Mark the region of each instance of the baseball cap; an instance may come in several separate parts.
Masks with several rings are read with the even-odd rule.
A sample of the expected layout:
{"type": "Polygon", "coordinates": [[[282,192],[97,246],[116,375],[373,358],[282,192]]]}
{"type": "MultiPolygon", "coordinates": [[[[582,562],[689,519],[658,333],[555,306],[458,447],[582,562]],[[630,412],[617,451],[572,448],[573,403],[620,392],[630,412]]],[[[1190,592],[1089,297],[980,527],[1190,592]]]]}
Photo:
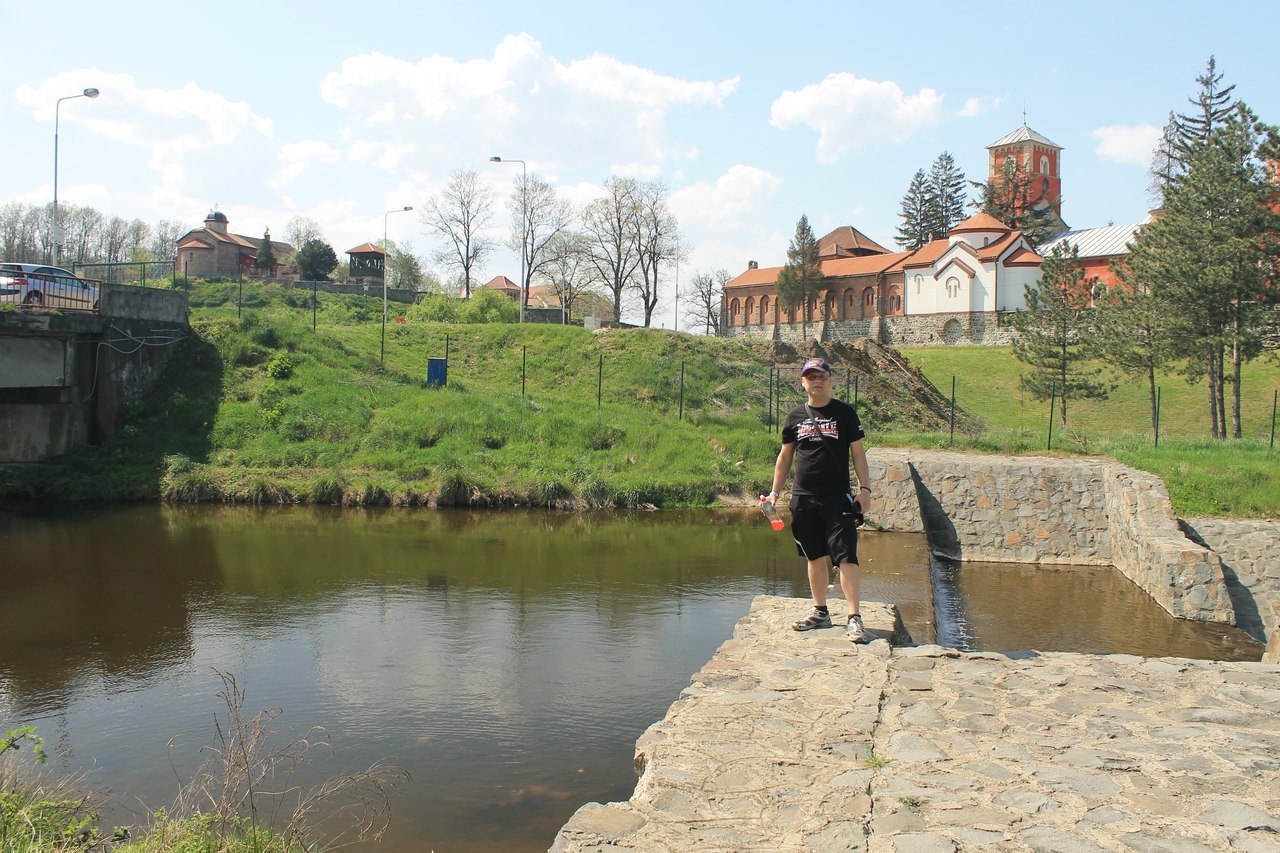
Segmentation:
{"type": "Polygon", "coordinates": [[[811,371],[821,371],[831,373],[832,371],[830,366],[823,358],[811,358],[806,361],[803,366],[801,372],[802,376],[811,371]]]}

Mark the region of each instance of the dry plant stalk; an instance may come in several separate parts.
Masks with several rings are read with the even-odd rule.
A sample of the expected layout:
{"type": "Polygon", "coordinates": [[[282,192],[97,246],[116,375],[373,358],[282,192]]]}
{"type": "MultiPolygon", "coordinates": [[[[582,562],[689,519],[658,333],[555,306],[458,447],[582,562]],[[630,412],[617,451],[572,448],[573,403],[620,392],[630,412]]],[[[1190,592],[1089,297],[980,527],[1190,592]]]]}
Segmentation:
{"type": "MultiPolygon", "coordinates": [[[[199,749],[207,757],[192,779],[181,789],[171,815],[177,818],[206,814],[213,816],[220,839],[236,832],[246,819],[255,833],[266,828],[278,833],[285,849],[328,850],[341,845],[343,836],[355,829],[356,841],[381,840],[390,820],[389,792],[410,779],[406,770],[379,761],[361,772],[339,775],[306,792],[293,779],[314,749],[332,752],[329,734],[323,727],[313,726],[301,737],[278,746],[271,725],[284,713],[282,708],[264,709],[251,716],[246,716],[246,695],[233,674],[214,669],[224,686],[216,695],[225,702],[226,723],[215,714],[213,736],[199,749]],[[322,838],[321,823],[332,827],[335,816],[350,817],[350,823],[329,838],[322,838]]],[[[186,735],[169,739],[170,749],[178,739],[186,735]]]]}

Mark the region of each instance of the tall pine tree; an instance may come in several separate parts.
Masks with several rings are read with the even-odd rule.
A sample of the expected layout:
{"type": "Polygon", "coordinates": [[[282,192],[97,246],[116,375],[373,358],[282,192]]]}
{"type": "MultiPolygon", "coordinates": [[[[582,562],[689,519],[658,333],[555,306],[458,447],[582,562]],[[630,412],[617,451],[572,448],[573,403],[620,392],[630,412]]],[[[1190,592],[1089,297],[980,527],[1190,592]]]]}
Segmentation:
{"type": "Polygon", "coordinates": [[[928,182],[930,205],[928,225],[933,236],[938,239],[944,238],[954,226],[964,220],[966,204],[965,194],[967,182],[963,173],[956,165],[952,154],[944,151],[935,160],[930,170],[928,182]]]}
{"type": "Polygon", "coordinates": [[[1222,86],[1223,74],[1217,71],[1215,57],[1209,56],[1205,73],[1196,77],[1200,89],[1196,96],[1187,98],[1194,110],[1184,114],[1171,113],[1154,156],[1151,170],[1153,187],[1158,195],[1158,202],[1163,203],[1164,195],[1173,180],[1185,174],[1192,156],[1204,145],[1215,130],[1223,126],[1240,102],[1231,97],[1236,85],[1222,86]]]}
{"type": "Polygon", "coordinates": [[[1022,377],[1022,386],[1037,400],[1056,398],[1060,401],[1059,420],[1063,428],[1068,427],[1068,402],[1073,399],[1106,397],[1110,390],[1097,379],[1101,369],[1090,363],[1094,355],[1092,329],[1094,312],[1091,306],[1091,292],[1075,247],[1067,249],[1059,243],[1045,260],[1037,284],[1026,288],[1026,310],[1015,313],[1013,321],[1018,334],[1013,341],[1013,354],[1032,369],[1022,377]]]}
{"type": "Polygon", "coordinates": [[[901,204],[900,215],[902,222],[894,241],[902,248],[909,251],[914,251],[929,242],[930,234],[928,221],[930,204],[929,193],[929,186],[924,170],[920,169],[915,174],[901,204]]]}
{"type": "Polygon", "coordinates": [[[787,251],[787,261],[776,280],[775,287],[778,303],[782,310],[789,311],[799,306],[801,310],[802,330],[804,338],[808,337],[807,327],[813,303],[822,285],[823,275],[819,258],[819,246],[805,214],[797,223],[795,235],[787,251]]]}
{"type": "Polygon", "coordinates": [[[1280,217],[1271,207],[1275,190],[1266,173],[1265,161],[1275,153],[1276,129],[1260,124],[1246,105],[1238,103],[1201,144],[1193,146],[1166,188],[1161,216],[1145,228],[1130,252],[1125,279],[1136,289],[1152,292],[1172,319],[1170,333],[1186,363],[1187,379],[1207,378],[1210,434],[1215,438],[1227,437],[1226,384],[1233,384],[1231,434],[1240,437],[1240,376],[1242,364],[1260,353],[1264,308],[1275,301],[1274,281],[1280,265],[1280,217]]]}

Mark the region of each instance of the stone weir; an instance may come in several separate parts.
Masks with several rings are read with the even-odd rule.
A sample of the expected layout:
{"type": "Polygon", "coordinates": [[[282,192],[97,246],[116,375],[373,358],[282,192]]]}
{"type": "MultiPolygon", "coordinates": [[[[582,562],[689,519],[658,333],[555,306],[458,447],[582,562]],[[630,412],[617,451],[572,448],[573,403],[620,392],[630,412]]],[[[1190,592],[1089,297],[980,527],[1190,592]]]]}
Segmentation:
{"type": "Polygon", "coordinates": [[[844,640],[838,628],[796,634],[788,626],[807,601],[762,596],[667,713],[636,744],[637,787],[629,802],[583,805],[558,834],[551,851],[956,851],[967,850],[1102,851],[1280,850],[1280,665],[1048,653],[964,653],[935,646],[894,646],[892,638],[904,639],[893,607],[862,603],[872,642],[859,647],[844,640]]]}
{"type": "Polygon", "coordinates": [[[1176,518],[1165,484],[1158,477],[1112,461],[1094,458],[1017,457],[910,450],[873,450],[868,457],[877,503],[871,520],[885,530],[925,532],[935,554],[953,560],[1114,566],[1175,617],[1237,625],[1268,646],[1266,661],[1280,662],[1280,529],[1280,522],[1176,518]]]}

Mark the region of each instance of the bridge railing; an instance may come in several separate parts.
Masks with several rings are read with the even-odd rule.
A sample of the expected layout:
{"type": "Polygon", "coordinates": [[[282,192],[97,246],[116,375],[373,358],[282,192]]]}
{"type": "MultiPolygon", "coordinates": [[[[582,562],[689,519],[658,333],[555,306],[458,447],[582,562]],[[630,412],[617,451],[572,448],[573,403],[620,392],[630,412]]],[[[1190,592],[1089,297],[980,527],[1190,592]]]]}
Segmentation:
{"type": "Polygon", "coordinates": [[[0,303],[14,304],[28,308],[52,308],[63,310],[85,311],[95,313],[99,312],[102,282],[97,280],[37,273],[0,273],[0,303]]]}

